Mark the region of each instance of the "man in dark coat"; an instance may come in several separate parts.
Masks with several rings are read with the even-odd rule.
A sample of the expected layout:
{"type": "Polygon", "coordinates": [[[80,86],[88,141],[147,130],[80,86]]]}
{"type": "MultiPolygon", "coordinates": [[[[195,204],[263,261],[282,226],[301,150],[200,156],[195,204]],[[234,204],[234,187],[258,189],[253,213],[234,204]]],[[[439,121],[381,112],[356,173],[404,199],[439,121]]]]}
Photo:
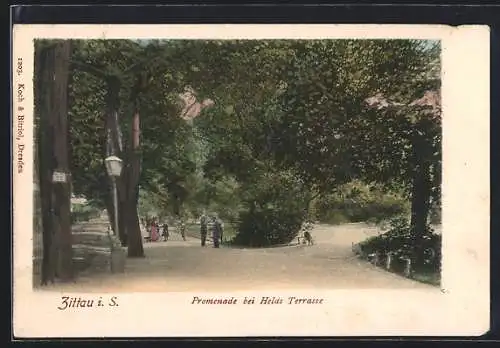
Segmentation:
{"type": "Polygon", "coordinates": [[[163,225],[163,234],[162,232],[163,239],[164,241],[168,241],[169,235],[168,223],[166,221],[163,225]]]}
{"type": "Polygon", "coordinates": [[[201,246],[205,246],[206,242],[207,235],[208,231],[208,220],[205,214],[203,214],[200,219],[200,223],[201,241],[201,246]]]}
{"type": "Polygon", "coordinates": [[[220,220],[215,217],[213,219],[213,240],[214,246],[215,248],[219,248],[221,235],[222,233],[222,227],[220,221],[220,220]]]}

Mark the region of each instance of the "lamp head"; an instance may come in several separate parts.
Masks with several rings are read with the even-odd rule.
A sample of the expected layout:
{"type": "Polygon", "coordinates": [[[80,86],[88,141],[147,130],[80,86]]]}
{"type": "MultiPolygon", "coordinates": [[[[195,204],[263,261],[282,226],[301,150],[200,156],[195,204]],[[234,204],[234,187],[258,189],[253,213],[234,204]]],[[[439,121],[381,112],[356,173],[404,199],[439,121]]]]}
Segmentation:
{"type": "Polygon", "coordinates": [[[115,177],[119,177],[121,174],[123,164],[121,159],[116,156],[110,156],[105,159],[105,161],[106,169],[109,176],[115,177]]]}

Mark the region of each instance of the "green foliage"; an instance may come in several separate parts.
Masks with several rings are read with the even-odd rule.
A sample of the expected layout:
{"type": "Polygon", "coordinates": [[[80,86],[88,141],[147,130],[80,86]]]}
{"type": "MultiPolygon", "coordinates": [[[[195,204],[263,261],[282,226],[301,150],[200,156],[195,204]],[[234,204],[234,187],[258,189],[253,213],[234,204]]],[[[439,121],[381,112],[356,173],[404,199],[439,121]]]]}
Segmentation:
{"type": "Polygon", "coordinates": [[[432,228],[428,227],[423,236],[422,242],[417,246],[414,242],[409,223],[407,218],[401,217],[397,217],[391,220],[388,231],[378,236],[372,237],[361,243],[360,244],[361,250],[366,254],[377,253],[384,254],[391,252],[398,257],[413,257],[415,252],[421,256],[416,259],[420,262],[412,266],[422,269],[430,269],[435,271],[439,271],[441,256],[441,236],[433,233],[432,228]]]}
{"type": "Polygon", "coordinates": [[[402,214],[409,215],[409,205],[407,200],[403,195],[396,192],[388,192],[379,186],[373,185],[367,185],[358,181],[354,181],[341,186],[331,194],[322,196],[316,204],[317,208],[317,216],[318,220],[325,223],[338,224],[348,222],[360,222],[379,223],[383,221],[402,214]]]}
{"type": "Polygon", "coordinates": [[[166,215],[164,209],[161,209],[166,206],[166,202],[168,202],[168,196],[164,196],[151,192],[149,192],[141,188],[139,192],[138,209],[138,213],[140,217],[150,217],[155,216],[161,218],[166,215]]]}
{"type": "Polygon", "coordinates": [[[70,108],[71,170],[73,174],[73,189],[76,194],[103,201],[109,187],[103,162],[105,138],[104,123],[107,97],[109,90],[107,83],[111,77],[119,78],[120,105],[119,110],[124,143],[126,147],[129,141],[131,116],[138,105],[141,118],[142,138],[142,159],[141,186],[153,194],[168,197],[176,206],[181,204],[187,195],[185,181],[195,166],[192,159],[188,157],[186,148],[190,146],[190,128],[178,116],[180,109],[177,98],[184,85],[184,80],[174,73],[168,64],[176,62],[182,67],[184,63],[178,52],[155,41],[146,46],[130,40],[74,40],[73,47],[70,92],[70,108]],[[138,95],[138,87],[143,92],[138,95]]]}
{"type": "Polygon", "coordinates": [[[439,45],[429,46],[429,42],[410,40],[162,40],[143,42],[128,40],[76,40],[73,45],[70,102],[71,167],[75,194],[102,201],[108,189],[103,160],[105,138],[104,129],[104,113],[111,79],[119,80],[119,114],[125,146],[129,146],[131,117],[138,110],[141,121],[141,167],[139,207],[141,216],[152,211],[164,215],[199,216],[203,211],[216,212],[226,221],[240,220],[236,239],[239,243],[257,246],[284,243],[294,238],[302,221],[309,212],[312,196],[323,193],[316,205],[318,218],[323,221],[334,222],[376,220],[407,212],[407,200],[416,166],[423,161],[431,163],[432,194],[438,212],[441,174],[441,116],[410,103],[430,90],[439,90],[439,79],[429,75],[431,68],[439,71],[439,45]],[[188,85],[194,90],[197,99],[211,98],[216,104],[188,123],[179,117],[182,108],[178,96],[188,85]],[[366,99],[380,94],[396,106],[383,108],[369,108],[366,99]],[[350,184],[356,179],[364,182],[356,189],[350,184]]]}
{"type": "Polygon", "coordinates": [[[71,219],[72,223],[75,223],[84,221],[88,221],[93,218],[97,218],[100,215],[101,211],[99,208],[88,204],[84,205],[76,204],[73,207],[71,214],[71,219]]]}
{"type": "MultiPolygon", "coordinates": [[[[429,46],[429,42],[410,40],[321,40],[304,43],[305,50],[299,50],[291,62],[291,79],[287,80],[287,87],[281,98],[283,116],[277,127],[281,130],[274,144],[276,159],[284,165],[295,168],[309,185],[319,192],[330,191],[354,179],[360,179],[367,183],[377,183],[389,191],[403,191],[420,203],[413,206],[413,215],[419,217],[418,221],[425,221],[428,213],[422,203],[433,198],[437,201],[440,195],[441,171],[441,125],[439,101],[439,44],[429,46]],[[430,189],[415,191],[419,175],[430,181],[430,189]],[[429,165],[430,172],[415,173],[429,165]],[[438,94],[431,104],[428,99],[431,94],[438,94]],[[379,101],[372,104],[374,98],[379,101]]],[[[414,221],[415,233],[422,233],[414,221]]]]}
{"type": "MultiPolygon", "coordinates": [[[[405,105],[422,96],[426,90],[439,88],[434,80],[425,77],[431,62],[438,58],[439,49],[430,50],[420,42],[408,40],[326,40],[305,42],[303,50],[299,51],[292,63],[291,72],[293,78],[287,81],[288,86],[282,98],[284,115],[277,150],[280,160],[297,168],[307,180],[320,188],[329,190],[354,178],[360,178],[388,185],[410,185],[412,165],[409,156],[410,137],[417,132],[424,133],[431,142],[435,136],[433,129],[440,130],[439,120],[423,124],[424,129],[419,129],[420,123],[414,121],[416,110],[408,108],[404,110],[372,110],[365,107],[367,98],[380,94],[405,105]]],[[[440,148],[437,142],[435,148],[440,148]]]]}
{"type": "Polygon", "coordinates": [[[299,232],[302,222],[301,216],[296,212],[291,212],[283,210],[275,210],[267,209],[265,210],[243,212],[240,216],[240,223],[238,227],[238,233],[233,242],[236,245],[243,245],[253,247],[263,247],[281,244],[286,244],[295,239],[299,232]]]}
{"type": "Polygon", "coordinates": [[[245,209],[241,211],[239,218],[238,233],[234,240],[235,244],[257,247],[288,243],[296,238],[302,224],[306,217],[307,205],[310,199],[309,193],[304,190],[299,180],[288,173],[271,173],[249,184],[253,188],[245,188],[243,196],[245,209]]]}
{"type": "Polygon", "coordinates": [[[107,190],[107,183],[106,170],[103,162],[104,156],[105,131],[104,126],[105,95],[106,91],[103,81],[93,76],[79,70],[74,70],[69,88],[69,110],[68,117],[70,125],[69,129],[70,143],[70,161],[74,194],[85,196],[88,199],[103,200],[107,190]]]}

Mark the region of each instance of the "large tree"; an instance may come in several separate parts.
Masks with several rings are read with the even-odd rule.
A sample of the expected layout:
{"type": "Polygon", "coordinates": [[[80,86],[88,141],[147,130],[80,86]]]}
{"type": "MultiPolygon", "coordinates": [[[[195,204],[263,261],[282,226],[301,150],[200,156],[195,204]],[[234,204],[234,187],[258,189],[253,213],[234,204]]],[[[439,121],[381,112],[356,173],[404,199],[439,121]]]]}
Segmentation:
{"type": "Polygon", "coordinates": [[[405,189],[412,200],[412,231],[417,240],[426,230],[430,198],[439,196],[440,176],[440,143],[441,129],[439,104],[439,46],[427,41],[401,40],[325,40],[307,42],[292,64],[294,77],[290,82],[284,95],[282,132],[279,138],[277,153],[280,160],[298,169],[306,180],[320,191],[329,191],[333,188],[356,178],[383,184],[388,188],[395,187],[405,189]]]}
{"type": "Polygon", "coordinates": [[[83,193],[90,198],[97,196],[105,203],[111,220],[117,219],[113,213],[111,196],[104,166],[104,157],[111,155],[116,155],[124,159],[124,168],[121,176],[117,181],[120,212],[118,234],[123,245],[128,245],[129,256],[143,256],[142,242],[137,215],[137,190],[139,171],[137,134],[139,121],[139,114],[136,101],[140,92],[142,77],[134,68],[142,62],[137,54],[140,49],[137,44],[129,41],[102,40],[76,42],[71,60],[74,77],[72,87],[72,115],[75,126],[72,135],[75,160],[73,170],[78,176],[78,183],[75,187],[77,193],[83,193]],[[86,127],[92,135],[97,135],[99,140],[94,144],[88,144],[89,138],[82,132],[86,127]],[[80,93],[89,93],[91,98],[85,99],[80,93]],[[87,146],[85,151],[82,146],[75,146],[76,141],[87,146]],[[89,115],[94,115],[94,122],[89,122],[89,115]],[[125,133],[129,137],[123,137],[124,129],[129,129],[125,133]],[[128,122],[123,122],[124,114],[128,122]],[[81,121],[83,127],[77,126],[81,121]],[[102,132],[95,132],[96,128],[102,132]],[[88,160],[82,161],[82,157],[88,160]]]}
{"type": "Polygon", "coordinates": [[[165,188],[178,206],[184,195],[182,182],[191,168],[185,154],[183,142],[187,127],[179,116],[182,106],[179,102],[178,94],[184,86],[183,70],[185,65],[181,50],[177,49],[177,43],[161,43],[154,41],[146,45],[128,40],[92,40],[76,42],[72,58],[73,83],[71,87],[71,99],[73,166],[76,180],[74,188],[77,193],[102,201],[107,208],[112,221],[114,220],[111,197],[103,161],[106,156],[113,154],[124,159],[124,168],[118,183],[120,208],[119,223],[119,234],[123,244],[128,246],[129,256],[143,256],[143,252],[137,210],[139,186],[162,195],[165,188]]]}
{"type": "Polygon", "coordinates": [[[39,175],[43,232],[43,250],[42,283],[53,282],[55,277],[67,282],[73,278],[72,257],[72,247],[70,213],[70,180],[68,176],[66,182],[53,182],[52,176],[54,172],[59,171],[67,174],[69,170],[68,141],[68,100],[69,58],[71,51],[71,45],[69,41],[58,40],[51,42],[37,41],[37,49],[35,57],[35,121],[37,134],[36,138],[39,143],[36,147],[38,154],[39,175]]]}

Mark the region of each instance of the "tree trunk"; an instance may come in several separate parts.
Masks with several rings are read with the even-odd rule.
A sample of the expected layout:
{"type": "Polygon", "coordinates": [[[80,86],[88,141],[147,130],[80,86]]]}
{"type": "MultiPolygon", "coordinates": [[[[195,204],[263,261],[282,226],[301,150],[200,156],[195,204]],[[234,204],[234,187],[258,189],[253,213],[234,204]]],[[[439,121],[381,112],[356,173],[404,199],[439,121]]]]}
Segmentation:
{"type": "MultiPolygon", "coordinates": [[[[71,42],[67,39],[57,44],[54,49],[54,89],[52,104],[54,106],[52,116],[53,116],[54,138],[53,136],[54,145],[55,167],[56,169],[68,174],[65,176],[69,179],[68,136],[69,132],[67,119],[68,115],[68,100],[69,60],[71,52],[71,42]]],[[[73,279],[72,244],[70,186],[68,179],[65,183],[53,183],[56,212],[56,222],[60,236],[59,241],[58,275],[64,282],[73,279]]]]}
{"type": "Polygon", "coordinates": [[[411,204],[411,225],[412,233],[416,240],[420,241],[421,236],[424,234],[427,228],[427,221],[430,209],[430,202],[431,190],[429,165],[424,163],[416,168],[413,180],[411,204]]]}
{"type": "MultiPolygon", "coordinates": [[[[105,150],[105,157],[114,155],[123,159],[121,151],[121,145],[118,120],[119,104],[119,94],[121,86],[119,78],[109,77],[107,81],[107,91],[106,102],[107,106],[105,123],[106,137],[107,137],[104,152],[105,150]]],[[[108,212],[108,214],[113,231],[117,235],[124,246],[127,244],[124,225],[125,214],[124,205],[124,192],[123,177],[127,176],[125,162],[124,165],[121,177],[116,180],[118,200],[118,231],[115,231],[114,203],[113,194],[114,194],[110,184],[110,198],[106,200],[108,212]]]]}
{"type": "Polygon", "coordinates": [[[68,135],[67,112],[67,95],[69,68],[68,63],[71,50],[70,41],[61,41],[49,48],[39,48],[36,53],[36,64],[37,74],[36,92],[37,110],[39,121],[39,133],[38,138],[40,187],[43,231],[42,285],[53,282],[55,277],[59,276],[64,280],[70,280],[73,276],[69,184],[52,184],[52,173],[57,169],[68,172],[68,135]]]}
{"type": "Polygon", "coordinates": [[[127,233],[129,242],[128,247],[128,257],[144,257],[144,253],[142,241],[142,236],[140,228],[137,206],[139,193],[138,190],[140,175],[140,158],[139,149],[140,143],[139,139],[140,129],[140,116],[138,112],[135,112],[132,124],[132,145],[129,152],[127,171],[128,174],[127,179],[127,215],[128,219],[127,224],[127,233]]]}
{"type": "Polygon", "coordinates": [[[118,236],[123,247],[128,246],[128,235],[127,228],[128,212],[127,191],[128,171],[127,164],[124,160],[124,166],[122,170],[122,176],[117,180],[118,200],[119,207],[118,210],[118,219],[119,231],[118,236]]]}
{"type": "Polygon", "coordinates": [[[33,286],[36,287],[41,284],[42,267],[43,257],[43,232],[40,189],[39,160],[39,123],[35,120],[34,135],[34,157],[33,180],[34,188],[33,197],[34,203],[33,226],[33,286]]]}
{"type": "MultiPolygon", "coordinates": [[[[144,257],[144,253],[142,241],[142,236],[139,223],[139,219],[137,209],[137,200],[132,197],[129,197],[126,202],[127,222],[126,220],[127,226],[128,248],[128,257],[144,257]]],[[[130,188],[131,194],[137,189],[130,188]]]]}
{"type": "Polygon", "coordinates": [[[55,264],[53,248],[55,239],[53,226],[52,213],[52,189],[50,179],[50,171],[47,167],[46,155],[50,147],[48,146],[44,146],[46,142],[44,138],[40,143],[40,194],[41,198],[42,220],[43,257],[42,262],[42,277],[41,281],[42,285],[45,285],[49,282],[53,283],[55,276],[55,264]]]}
{"type": "Polygon", "coordinates": [[[411,219],[410,224],[412,237],[415,249],[415,256],[417,263],[421,253],[423,238],[427,230],[427,223],[430,210],[430,202],[432,190],[430,161],[428,160],[429,150],[429,146],[418,132],[414,138],[412,146],[413,152],[414,168],[414,173],[412,185],[411,206],[411,219]]]}
{"type": "Polygon", "coordinates": [[[54,282],[55,272],[52,267],[51,254],[50,252],[53,239],[51,198],[52,194],[50,178],[52,160],[51,151],[52,145],[50,141],[52,137],[51,130],[48,120],[48,116],[51,112],[50,107],[49,98],[52,86],[50,83],[51,68],[49,57],[50,50],[39,47],[35,52],[35,74],[36,78],[35,93],[36,102],[35,105],[35,110],[38,120],[38,135],[37,139],[38,143],[37,149],[39,158],[38,164],[39,168],[40,195],[42,220],[42,241],[43,247],[41,284],[45,285],[49,282],[54,282]]]}

